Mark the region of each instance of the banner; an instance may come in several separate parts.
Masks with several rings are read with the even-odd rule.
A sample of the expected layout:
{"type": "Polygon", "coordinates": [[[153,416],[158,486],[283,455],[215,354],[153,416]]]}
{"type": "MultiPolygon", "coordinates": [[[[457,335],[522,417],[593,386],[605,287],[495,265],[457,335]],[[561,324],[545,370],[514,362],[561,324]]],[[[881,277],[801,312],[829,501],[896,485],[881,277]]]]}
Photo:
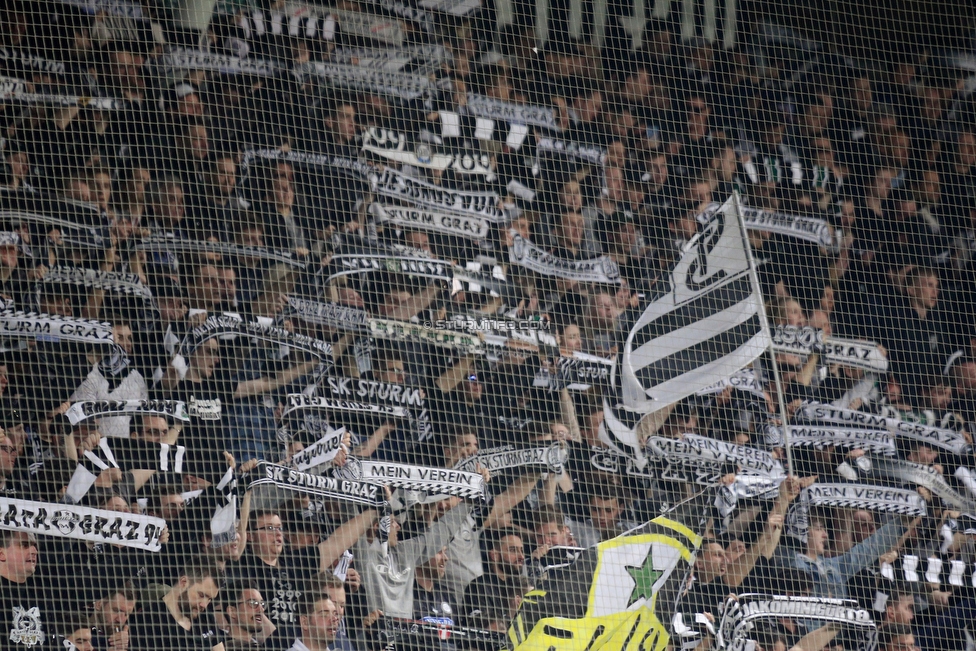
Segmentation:
{"type": "Polygon", "coordinates": [[[273,61],[223,55],[196,50],[182,49],[177,48],[153,58],[151,64],[161,70],[197,70],[220,74],[242,74],[269,77],[275,76],[282,69],[273,61]]]}
{"type": "Polygon", "coordinates": [[[483,477],[479,473],[448,469],[388,462],[372,461],[349,458],[344,466],[335,470],[336,475],[344,479],[360,481],[379,486],[387,486],[409,490],[418,490],[437,495],[451,495],[468,499],[485,499],[485,489],[483,477]]]}
{"type": "Polygon", "coordinates": [[[518,448],[512,445],[506,445],[479,450],[477,454],[462,460],[455,465],[454,469],[472,472],[476,472],[478,465],[494,474],[498,470],[524,467],[545,472],[561,473],[568,458],[568,451],[562,446],[556,443],[545,447],[532,447],[518,448]]]}
{"type": "Polygon", "coordinates": [[[135,249],[155,253],[169,253],[200,256],[228,256],[236,258],[247,257],[271,261],[302,269],[307,265],[303,262],[297,259],[287,251],[277,251],[263,247],[242,246],[235,244],[219,242],[186,240],[170,236],[155,236],[136,242],[135,249]]]}
{"type": "Polygon", "coordinates": [[[779,213],[743,206],[741,210],[743,220],[747,229],[771,232],[814,243],[827,248],[832,248],[836,245],[829,225],[826,220],[817,218],[779,213]]]}
{"type": "Polygon", "coordinates": [[[825,449],[829,447],[841,447],[847,449],[860,449],[876,454],[887,456],[895,456],[897,452],[895,438],[888,430],[870,430],[854,428],[833,427],[787,426],[788,437],[786,440],[791,448],[806,448],[825,449]]]}
{"type": "Polygon", "coordinates": [[[954,431],[871,414],[865,412],[835,407],[829,404],[815,403],[808,403],[798,409],[795,416],[796,419],[814,424],[818,422],[831,423],[867,428],[883,428],[895,435],[915,440],[931,447],[962,455],[969,453],[973,449],[962,434],[954,431]]]}
{"type": "Polygon", "coordinates": [[[180,346],[180,354],[186,356],[193,352],[204,342],[217,337],[239,336],[253,338],[275,344],[289,346],[318,358],[324,363],[332,365],[332,344],[308,336],[290,332],[280,327],[252,322],[245,322],[237,316],[223,314],[210,316],[203,324],[192,329],[185,337],[180,346]]]}
{"type": "Polygon", "coordinates": [[[561,131],[552,108],[512,103],[468,92],[466,105],[462,109],[466,114],[481,118],[532,125],[555,131],[561,131]]]}
{"type": "Polygon", "coordinates": [[[120,401],[104,400],[102,401],[85,401],[73,403],[65,413],[73,427],[86,419],[137,414],[147,414],[161,416],[185,422],[190,420],[184,402],[171,400],[130,400],[120,401]]]}
{"type": "Polygon", "coordinates": [[[41,281],[46,284],[51,283],[68,284],[107,291],[117,294],[131,295],[147,300],[153,300],[152,292],[147,286],[143,285],[138,275],[133,273],[111,272],[78,267],[54,266],[47,273],[41,281]]]}
{"type": "Polygon", "coordinates": [[[753,651],[756,647],[754,630],[777,630],[782,619],[829,622],[838,626],[845,642],[845,646],[853,651],[874,651],[877,646],[877,627],[870,611],[860,608],[857,601],[819,597],[775,596],[756,594],[744,594],[736,597],[730,597],[725,604],[721,621],[717,627],[716,648],[726,651],[753,651]]]}
{"type": "Polygon", "coordinates": [[[609,284],[619,284],[620,274],[617,263],[608,256],[602,256],[586,260],[573,260],[561,258],[544,250],[518,234],[514,231],[510,231],[514,242],[509,249],[509,262],[516,264],[546,276],[552,276],[576,281],[609,284]]]}
{"type": "Polygon", "coordinates": [[[809,355],[817,344],[824,347],[824,361],[878,373],[885,373],[888,369],[888,360],[875,342],[832,338],[825,340],[822,330],[807,326],[800,327],[779,325],[773,329],[773,347],[775,351],[800,355],[809,355]]]}
{"type": "Polygon", "coordinates": [[[427,76],[409,73],[362,68],[357,66],[320,62],[308,62],[295,67],[292,72],[298,77],[314,76],[324,80],[334,86],[351,90],[371,92],[381,95],[408,101],[431,98],[437,95],[438,89],[427,76]]]}
{"type": "Polygon", "coordinates": [[[410,177],[391,169],[386,169],[370,178],[372,192],[379,195],[437,210],[444,210],[462,215],[474,216],[495,223],[508,222],[507,214],[498,207],[499,198],[496,192],[471,192],[448,189],[410,177]]]}
{"type": "Polygon", "coordinates": [[[371,127],[364,132],[362,149],[387,159],[416,167],[443,171],[449,169],[461,175],[475,174],[487,177],[486,181],[490,182],[494,180],[495,174],[488,155],[474,152],[442,153],[432,152],[429,145],[425,143],[417,143],[415,152],[407,150],[407,138],[404,134],[381,128],[371,127]]]}
{"type": "Polygon", "coordinates": [[[164,519],[137,514],[122,513],[67,504],[38,502],[15,499],[0,496],[0,528],[34,534],[79,540],[99,544],[119,545],[157,553],[161,548],[160,536],[166,527],[164,519]]]}
{"type": "Polygon", "coordinates": [[[656,518],[639,529],[584,550],[577,559],[551,575],[549,580],[538,589],[528,592],[508,630],[508,645],[515,651],[545,651],[549,649],[579,649],[591,651],[631,650],[664,651],[671,641],[669,631],[674,606],[685,582],[702,538],[682,524],[662,516],[656,518]]]}
{"type": "Polygon", "coordinates": [[[267,462],[260,461],[256,470],[257,479],[252,480],[248,486],[248,490],[263,487],[271,487],[329,499],[356,503],[375,508],[382,508],[386,502],[381,486],[354,480],[315,475],[267,462]]]}
{"type": "Polygon", "coordinates": [[[490,226],[487,221],[477,217],[457,215],[426,209],[387,205],[372,203],[369,209],[370,214],[374,217],[377,224],[391,224],[399,228],[412,229],[418,229],[475,240],[482,240],[490,234],[490,226]]]}

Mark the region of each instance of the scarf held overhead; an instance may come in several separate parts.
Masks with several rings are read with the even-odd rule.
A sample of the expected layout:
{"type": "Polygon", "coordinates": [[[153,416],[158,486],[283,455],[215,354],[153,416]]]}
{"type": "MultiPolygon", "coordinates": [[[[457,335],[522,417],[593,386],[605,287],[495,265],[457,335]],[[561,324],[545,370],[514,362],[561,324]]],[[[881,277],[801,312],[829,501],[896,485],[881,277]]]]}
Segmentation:
{"type": "Polygon", "coordinates": [[[86,419],[135,414],[148,414],[162,416],[185,422],[190,420],[184,402],[169,400],[135,400],[115,401],[106,400],[102,401],[86,401],[73,403],[65,414],[73,427],[86,419]]]}
{"type": "Polygon", "coordinates": [[[248,490],[273,487],[282,490],[291,491],[328,499],[352,502],[376,508],[382,507],[386,502],[379,486],[356,480],[315,475],[283,466],[261,461],[256,468],[256,478],[249,483],[248,490]]]}
{"type": "Polygon", "coordinates": [[[162,518],[97,509],[74,505],[38,502],[0,497],[0,528],[61,538],[67,538],[99,544],[119,545],[157,553],[161,548],[160,537],[167,524],[162,518]]]}
{"type": "Polygon", "coordinates": [[[366,482],[370,484],[410,490],[418,490],[437,495],[451,495],[468,499],[484,499],[485,493],[484,478],[479,474],[474,472],[388,462],[369,461],[352,458],[347,460],[346,465],[334,471],[340,478],[366,482]]]}
{"type": "Polygon", "coordinates": [[[603,256],[586,260],[572,260],[559,257],[544,250],[512,230],[513,243],[509,250],[509,259],[512,264],[516,264],[546,276],[557,277],[575,281],[608,284],[618,284],[620,280],[619,266],[611,257],[603,256]]]}

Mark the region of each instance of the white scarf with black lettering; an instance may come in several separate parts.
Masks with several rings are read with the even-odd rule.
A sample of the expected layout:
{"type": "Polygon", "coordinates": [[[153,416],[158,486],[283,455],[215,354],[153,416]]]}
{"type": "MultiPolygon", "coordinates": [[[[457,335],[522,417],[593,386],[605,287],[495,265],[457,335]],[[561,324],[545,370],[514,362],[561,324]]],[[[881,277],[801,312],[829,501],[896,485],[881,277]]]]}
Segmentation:
{"type": "Polygon", "coordinates": [[[620,277],[619,267],[611,257],[605,256],[584,260],[573,260],[561,258],[544,250],[512,230],[513,243],[509,250],[509,262],[516,264],[546,276],[557,277],[580,282],[588,282],[606,284],[618,284],[620,277]]]}
{"type": "Polygon", "coordinates": [[[778,213],[751,207],[741,207],[742,217],[747,229],[771,232],[814,243],[827,248],[833,248],[835,243],[832,231],[827,221],[819,218],[778,213]]]}
{"type": "Polygon", "coordinates": [[[490,225],[488,221],[474,216],[460,215],[430,209],[372,203],[368,210],[378,225],[390,224],[396,227],[406,229],[419,229],[474,240],[482,240],[490,235],[490,225]]]}
{"type": "Polygon", "coordinates": [[[139,276],[133,273],[109,272],[78,267],[54,266],[45,275],[42,281],[45,284],[68,284],[107,291],[117,294],[134,296],[147,300],[152,300],[152,292],[147,286],[143,285],[139,276]]]}
{"type": "Polygon", "coordinates": [[[122,513],[74,505],[49,503],[12,499],[0,496],[0,525],[5,529],[60,538],[67,538],[99,544],[118,545],[158,553],[161,548],[160,537],[167,524],[164,519],[138,514],[122,513]]]}
{"type": "Polygon", "coordinates": [[[786,441],[790,447],[824,449],[828,447],[841,447],[847,449],[860,449],[876,454],[887,456],[895,456],[897,452],[894,434],[886,430],[872,430],[856,428],[797,425],[787,426],[787,434],[786,441]]]}
{"type": "Polygon", "coordinates": [[[256,478],[249,483],[248,490],[263,489],[276,489],[300,493],[317,497],[360,504],[380,509],[387,505],[381,486],[357,479],[329,477],[307,473],[296,469],[261,461],[256,468],[256,478]]]}
{"type": "Polygon", "coordinates": [[[137,413],[162,416],[186,422],[190,421],[184,402],[171,400],[125,400],[121,401],[107,400],[101,401],[85,401],[73,403],[65,413],[72,426],[90,418],[99,418],[109,416],[129,415],[137,413]]]}
{"type": "Polygon", "coordinates": [[[557,443],[548,446],[540,447],[527,447],[521,448],[511,445],[505,445],[481,450],[476,454],[460,461],[453,468],[470,472],[476,472],[479,466],[493,473],[499,470],[523,467],[537,471],[561,473],[568,458],[568,454],[565,448],[557,443]]]}
{"type": "Polygon", "coordinates": [[[352,90],[372,92],[381,95],[408,101],[436,97],[439,88],[425,75],[364,68],[357,66],[323,62],[309,62],[295,67],[292,72],[299,78],[315,77],[323,80],[336,87],[352,90]]]}
{"type": "Polygon", "coordinates": [[[607,152],[603,147],[547,137],[537,138],[537,151],[542,151],[564,155],[584,162],[602,166],[606,164],[607,152]]]}
{"type": "Polygon", "coordinates": [[[389,72],[410,72],[416,74],[433,74],[441,70],[443,66],[453,62],[453,57],[450,51],[442,45],[417,45],[401,47],[379,48],[362,48],[336,47],[330,56],[333,63],[356,66],[369,69],[382,70],[389,72]]]}
{"type": "Polygon", "coordinates": [[[157,253],[170,253],[192,255],[213,255],[228,256],[233,258],[246,257],[271,261],[303,269],[307,266],[287,251],[278,251],[263,247],[255,247],[245,246],[229,243],[180,239],[172,236],[155,236],[138,241],[135,246],[136,250],[157,253]]]}
{"type": "Polygon", "coordinates": [[[330,343],[304,335],[293,333],[276,326],[244,321],[238,317],[227,314],[211,316],[201,325],[194,328],[188,332],[180,346],[181,354],[185,356],[193,352],[204,342],[217,337],[238,336],[252,338],[301,350],[320,359],[325,365],[331,365],[333,351],[330,343]]]}
{"type": "Polygon", "coordinates": [[[877,373],[885,373],[888,369],[888,360],[876,343],[867,341],[841,339],[833,337],[826,339],[822,330],[808,326],[799,327],[778,325],[774,328],[772,340],[774,351],[802,355],[809,355],[815,346],[823,345],[823,354],[827,363],[843,365],[877,373]]]}
{"type": "Polygon", "coordinates": [[[370,176],[371,190],[379,195],[429,208],[482,218],[494,223],[509,221],[507,215],[499,206],[499,195],[494,192],[472,192],[449,189],[407,176],[396,170],[388,169],[370,176]]]}
{"type": "Polygon", "coordinates": [[[508,102],[477,94],[469,93],[463,111],[468,114],[477,117],[537,126],[555,131],[560,131],[556,118],[555,113],[551,108],[508,102]]]}
{"type": "Polygon", "coordinates": [[[383,417],[404,418],[409,416],[408,410],[403,406],[370,404],[361,402],[323,397],[310,397],[303,394],[288,394],[286,407],[282,414],[282,420],[297,411],[308,409],[330,412],[358,413],[383,417]]]}
{"type": "Polygon", "coordinates": [[[344,466],[335,470],[336,475],[341,478],[400,489],[423,491],[429,494],[450,495],[470,499],[484,499],[485,495],[484,479],[480,473],[457,470],[388,462],[373,461],[350,458],[344,466]]]}
{"type": "Polygon", "coordinates": [[[786,533],[806,543],[809,527],[809,514],[812,507],[836,507],[852,509],[865,509],[873,512],[901,514],[914,517],[926,515],[926,505],[924,500],[916,491],[878,485],[851,483],[816,483],[802,490],[799,498],[791,507],[786,519],[786,533]]]}
{"type": "Polygon", "coordinates": [[[267,77],[275,76],[281,68],[273,61],[223,55],[197,50],[175,48],[152,59],[152,65],[156,68],[163,71],[178,70],[197,70],[223,74],[242,74],[267,77]]]}
{"type": "Polygon", "coordinates": [[[414,151],[408,150],[408,139],[405,134],[382,128],[370,127],[362,135],[362,149],[379,156],[415,167],[444,171],[449,169],[457,174],[484,176],[487,182],[494,181],[495,173],[491,166],[490,158],[487,154],[472,152],[442,153],[432,152],[429,145],[422,143],[417,144],[414,151]]]}
{"type": "Polygon", "coordinates": [[[829,423],[868,428],[883,428],[898,436],[912,439],[928,446],[943,449],[958,455],[967,454],[972,448],[963,435],[955,431],[889,418],[855,410],[839,408],[828,404],[816,403],[809,403],[802,406],[796,413],[796,419],[813,424],[820,423],[829,423]]]}

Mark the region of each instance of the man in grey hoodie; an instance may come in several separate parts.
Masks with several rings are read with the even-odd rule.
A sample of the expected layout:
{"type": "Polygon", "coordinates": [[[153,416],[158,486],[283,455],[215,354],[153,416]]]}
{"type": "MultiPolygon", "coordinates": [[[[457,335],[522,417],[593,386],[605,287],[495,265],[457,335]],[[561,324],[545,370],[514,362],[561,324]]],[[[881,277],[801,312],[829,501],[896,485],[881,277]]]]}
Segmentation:
{"type": "Polygon", "coordinates": [[[467,519],[473,507],[457,498],[448,498],[449,510],[422,534],[403,541],[399,540],[400,526],[395,516],[385,516],[363,535],[352,548],[362,575],[362,583],[365,590],[367,612],[380,611],[388,617],[411,619],[413,615],[413,594],[416,568],[429,560],[448,544],[467,519]]]}

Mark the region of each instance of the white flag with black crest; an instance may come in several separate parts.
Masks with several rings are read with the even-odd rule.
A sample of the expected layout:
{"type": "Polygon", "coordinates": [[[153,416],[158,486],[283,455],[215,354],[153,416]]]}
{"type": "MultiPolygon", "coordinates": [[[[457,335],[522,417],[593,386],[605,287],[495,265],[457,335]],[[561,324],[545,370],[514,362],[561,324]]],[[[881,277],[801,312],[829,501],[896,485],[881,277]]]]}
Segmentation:
{"type": "Polygon", "coordinates": [[[733,374],[757,358],[770,344],[769,332],[763,329],[761,297],[752,281],[749,259],[734,200],[731,196],[719,209],[699,216],[704,228],[683,248],[682,256],[672,272],[671,291],[650,304],[632,328],[625,343],[620,369],[623,409],[639,413],[655,412],[733,374]]]}

